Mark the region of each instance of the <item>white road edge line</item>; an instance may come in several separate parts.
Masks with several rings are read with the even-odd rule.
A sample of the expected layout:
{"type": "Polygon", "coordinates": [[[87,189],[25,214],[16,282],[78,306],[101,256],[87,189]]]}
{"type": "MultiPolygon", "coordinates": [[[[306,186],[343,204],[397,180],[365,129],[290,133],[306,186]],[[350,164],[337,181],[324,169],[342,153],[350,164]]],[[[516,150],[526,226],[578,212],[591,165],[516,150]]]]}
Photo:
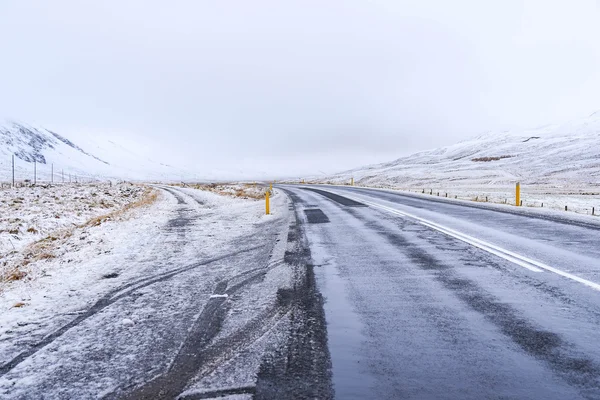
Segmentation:
{"type": "Polygon", "coordinates": [[[433,229],[481,249],[530,270],[533,272],[542,272],[542,270],[523,258],[519,255],[487,242],[485,242],[465,234],[453,230],[438,224],[392,208],[375,203],[363,201],[365,204],[382,209],[395,214],[412,218],[423,225],[433,229]]]}
{"type": "Polygon", "coordinates": [[[549,271],[587,286],[595,290],[600,291],[600,284],[585,279],[540,262],[507,250],[487,242],[483,241],[433,222],[405,212],[380,204],[349,196],[345,193],[339,193],[331,192],[374,207],[399,215],[411,218],[428,227],[472,245],[511,262],[535,272],[549,271]]]}
{"type": "Polygon", "coordinates": [[[476,241],[472,240],[467,236],[462,236],[454,234],[447,230],[430,224],[422,221],[418,221],[423,225],[427,226],[433,229],[460,240],[480,249],[514,263],[527,269],[533,272],[542,272],[542,270],[530,264],[519,259],[519,258],[508,255],[508,253],[503,251],[503,249],[499,249],[493,248],[491,244],[483,243],[479,243],[476,241]]]}

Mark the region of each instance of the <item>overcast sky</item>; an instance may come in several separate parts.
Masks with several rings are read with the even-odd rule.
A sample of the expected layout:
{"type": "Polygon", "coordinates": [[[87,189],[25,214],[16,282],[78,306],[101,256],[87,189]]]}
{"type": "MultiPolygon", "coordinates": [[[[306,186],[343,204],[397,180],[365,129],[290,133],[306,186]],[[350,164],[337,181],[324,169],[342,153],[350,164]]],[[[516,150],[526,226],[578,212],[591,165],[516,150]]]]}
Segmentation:
{"type": "Polygon", "coordinates": [[[315,0],[294,1],[108,0],[0,0],[0,116],[43,125],[77,141],[78,136],[93,135],[115,139],[153,158],[174,164],[192,165],[201,170],[247,171],[277,176],[327,173],[375,162],[386,161],[414,152],[454,143],[485,131],[517,127],[529,127],[583,117],[600,108],[600,2],[596,0],[485,1],[315,0]]]}

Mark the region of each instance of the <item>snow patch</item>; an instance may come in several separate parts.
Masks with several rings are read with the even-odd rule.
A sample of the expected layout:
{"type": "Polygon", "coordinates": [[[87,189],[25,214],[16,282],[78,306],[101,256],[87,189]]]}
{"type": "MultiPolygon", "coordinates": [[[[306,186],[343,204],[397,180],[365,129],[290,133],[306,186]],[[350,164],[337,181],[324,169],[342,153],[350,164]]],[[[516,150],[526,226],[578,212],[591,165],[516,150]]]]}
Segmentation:
{"type": "Polygon", "coordinates": [[[124,319],[122,319],[121,324],[125,327],[133,327],[135,324],[133,320],[126,318],[124,319]]]}

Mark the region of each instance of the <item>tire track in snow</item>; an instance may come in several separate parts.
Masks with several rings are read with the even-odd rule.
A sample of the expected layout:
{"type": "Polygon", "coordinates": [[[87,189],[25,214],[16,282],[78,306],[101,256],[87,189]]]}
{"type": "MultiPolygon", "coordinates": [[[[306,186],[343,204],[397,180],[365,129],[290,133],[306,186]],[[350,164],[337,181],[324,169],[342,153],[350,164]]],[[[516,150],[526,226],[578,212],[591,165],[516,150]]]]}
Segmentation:
{"type": "MultiPolygon", "coordinates": [[[[329,399],[333,398],[331,383],[330,362],[326,336],[326,328],[322,304],[323,300],[318,292],[310,259],[310,252],[295,207],[292,203],[289,208],[296,216],[288,231],[288,249],[283,258],[267,267],[250,270],[228,279],[226,283],[215,288],[212,298],[202,311],[172,364],[166,372],[122,397],[130,400],[155,399],[204,399],[239,394],[251,394],[258,398],[316,398],[329,399]],[[199,393],[181,394],[192,379],[209,375],[217,368],[235,357],[243,350],[262,338],[283,318],[289,315],[293,326],[285,345],[261,364],[256,387],[227,388],[199,393]],[[261,280],[269,270],[286,264],[293,269],[293,288],[278,289],[277,301],[235,332],[211,344],[226,316],[226,297],[261,280]],[[281,364],[285,365],[282,371],[281,364]]],[[[112,399],[116,394],[107,396],[112,399]]],[[[293,193],[286,193],[292,198],[293,193]]]]}
{"type": "MultiPolygon", "coordinates": [[[[185,341],[167,371],[122,397],[122,399],[169,399],[177,397],[194,377],[207,375],[220,365],[236,356],[240,350],[249,346],[260,338],[266,333],[289,311],[290,305],[285,295],[278,291],[278,301],[235,332],[211,345],[211,341],[216,337],[226,317],[227,309],[224,305],[228,298],[237,292],[246,287],[261,281],[269,271],[284,264],[284,260],[279,260],[265,267],[261,267],[246,271],[217,284],[210,299],[193,325],[185,341]],[[229,284],[240,279],[242,280],[230,287],[229,284]]],[[[105,399],[114,398],[114,393],[105,397],[105,399]]]]}
{"type": "Polygon", "coordinates": [[[189,270],[210,264],[264,247],[265,246],[255,246],[216,257],[173,270],[135,281],[122,286],[111,291],[96,302],[93,306],[73,320],[47,336],[42,340],[34,345],[29,349],[21,353],[0,367],[0,376],[4,375],[28,358],[32,356],[68,331],[82,322],[96,314],[117,301],[132,294],[136,291],[140,289],[159,282],[164,281],[189,270]]]}
{"type": "Polygon", "coordinates": [[[186,193],[182,191],[178,188],[172,186],[158,185],[151,185],[154,187],[165,191],[171,194],[178,200],[178,204],[190,204],[185,201],[185,197],[191,199],[199,205],[202,206],[206,204],[194,196],[190,194],[186,193]]]}
{"type": "Polygon", "coordinates": [[[170,193],[179,199],[177,200],[181,199],[181,195],[191,198],[194,201],[199,205],[203,206],[205,203],[194,196],[190,194],[186,193],[182,191],[178,188],[169,186],[155,186],[170,193]]]}
{"type": "MultiPolygon", "coordinates": [[[[106,294],[87,310],[79,314],[75,319],[51,333],[25,351],[20,353],[4,364],[0,366],[0,377],[6,374],[22,362],[50,344],[69,330],[91,317],[120,299],[130,295],[139,289],[171,278],[177,275],[195,268],[209,264],[263,247],[262,245],[249,248],[208,259],[204,261],[146,277],[130,282],[112,290],[106,294]]],[[[187,209],[179,207],[177,211],[180,215],[167,223],[167,229],[181,228],[189,223],[191,219],[182,215],[187,209]]],[[[173,191],[168,188],[156,187],[167,192],[176,198],[179,206],[188,204],[178,191],[173,191]]]]}

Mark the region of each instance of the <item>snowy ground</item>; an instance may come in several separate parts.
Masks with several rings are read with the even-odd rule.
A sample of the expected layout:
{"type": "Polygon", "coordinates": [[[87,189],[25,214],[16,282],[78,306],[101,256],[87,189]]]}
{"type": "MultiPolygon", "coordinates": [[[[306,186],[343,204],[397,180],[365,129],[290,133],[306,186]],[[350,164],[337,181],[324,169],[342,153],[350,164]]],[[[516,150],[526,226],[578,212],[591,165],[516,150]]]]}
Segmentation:
{"type": "MultiPolygon", "coordinates": [[[[600,214],[600,188],[591,188],[587,190],[575,190],[561,189],[549,187],[531,186],[525,185],[521,187],[521,199],[523,202],[523,207],[540,208],[546,208],[552,210],[564,210],[567,205],[567,211],[572,212],[591,215],[593,207],[596,216],[600,214]]],[[[443,187],[431,189],[398,189],[418,193],[438,195],[442,197],[456,198],[465,200],[503,204],[514,204],[515,198],[515,188],[506,186],[502,187],[481,187],[477,188],[463,187],[458,188],[454,187],[443,187]]]]}
{"type": "Polygon", "coordinates": [[[178,186],[203,190],[222,195],[245,199],[264,199],[267,187],[259,185],[255,183],[222,183],[200,184],[189,183],[178,185],[178,186]]]}
{"type": "MultiPolygon", "coordinates": [[[[554,188],[556,187],[533,186],[523,185],[521,188],[521,199],[524,207],[541,208],[546,208],[554,210],[564,210],[567,205],[567,211],[591,215],[593,207],[596,216],[600,214],[600,187],[592,188],[586,190],[554,188]]],[[[515,187],[502,186],[498,187],[493,186],[485,188],[471,188],[467,187],[459,188],[445,187],[433,189],[425,189],[425,193],[433,193],[435,196],[439,192],[441,196],[445,196],[447,192],[449,197],[481,202],[487,202],[503,204],[514,204],[515,198],[515,187]]],[[[408,189],[413,192],[422,193],[423,190],[408,189]]]]}
{"type": "Polygon", "coordinates": [[[292,285],[291,269],[284,267],[288,214],[285,195],[275,193],[272,205],[273,215],[264,216],[264,202],[218,195],[204,190],[159,186],[159,199],[153,205],[130,210],[128,219],[106,221],[99,225],[80,228],[61,245],[68,250],[45,262],[43,271],[36,279],[13,281],[0,296],[0,397],[15,399],[42,398],[117,398],[141,385],[141,390],[153,390],[148,380],[165,373],[173,389],[180,393],[192,382],[188,389],[191,393],[211,391],[224,394],[232,387],[242,388],[255,382],[263,354],[278,347],[285,338],[289,305],[279,306],[278,291],[292,285]],[[181,359],[180,349],[197,345],[195,337],[206,337],[202,370],[196,371],[181,359]],[[166,371],[169,366],[176,370],[181,366],[186,372],[172,379],[166,371]]]}
{"type": "MultiPolygon", "coordinates": [[[[19,274],[18,279],[26,278],[30,271],[42,269],[64,249],[60,242],[72,235],[75,229],[88,223],[95,224],[102,222],[99,218],[108,215],[138,202],[148,193],[148,189],[138,185],[126,184],[112,185],[104,182],[103,184],[52,185],[4,189],[0,191],[0,257],[3,261],[0,265],[0,293],[10,274],[19,274]]],[[[79,229],[79,241],[83,242],[87,236],[87,229],[79,229]]]]}

